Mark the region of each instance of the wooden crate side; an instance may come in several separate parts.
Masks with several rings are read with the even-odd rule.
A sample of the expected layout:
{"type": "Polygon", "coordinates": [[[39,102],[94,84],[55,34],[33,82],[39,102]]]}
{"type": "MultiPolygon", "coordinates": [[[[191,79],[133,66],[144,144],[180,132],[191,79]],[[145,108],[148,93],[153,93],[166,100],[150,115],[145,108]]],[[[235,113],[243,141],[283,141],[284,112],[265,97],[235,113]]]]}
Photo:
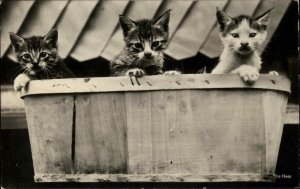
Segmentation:
{"type": "Polygon", "coordinates": [[[261,108],[262,101],[261,96],[261,91],[241,90],[210,90],[200,94],[200,91],[191,91],[191,96],[193,112],[193,120],[198,124],[194,134],[197,136],[199,153],[199,165],[196,167],[202,171],[214,174],[257,174],[261,173],[265,163],[264,160],[265,155],[264,128],[263,112],[261,108]]]}
{"type": "Polygon", "coordinates": [[[151,116],[151,92],[142,92],[140,93],[125,93],[126,103],[127,124],[128,154],[128,173],[145,174],[152,173],[152,169],[153,151],[152,153],[153,145],[152,137],[151,116]]]}
{"type": "Polygon", "coordinates": [[[266,152],[266,168],[265,172],[268,174],[274,174],[275,172],[276,166],[279,150],[284,123],[284,118],[285,118],[287,102],[288,98],[287,94],[271,91],[267,91],[263,93],[263,105],[265,125],[266,152]]]}
{"type": "Polygon", "coordinates": [[[235,174],[239,173],[244,174],[256,174],[261,173],[265,163],[265,149],[263,110],[261,110],[262,99],[260,91],[226,90],[180,90],[176,91],[132,92],[126,93],[128,143],[128,171],[129,174],[207,174],[218,174],[222,173],[235,174]]]}
{"type": "Polygon", "coordinates": [[[50,96],[36,96],[26,97],[24,100],[30,140],[34,169],[35,174],[56,174],[71,173],[72,162],[71,157],[72,133],[73,105],[73,96],[69,95],[52,95],[50,96]]]}
{"type": "Polygon", "coordinates": [[[93,173],[127,173],[127,159],[126,124],[126,115],[124,93],[95,93],[93,94],[88,94],[78,95],[76,99],[75,149],[74,169],[75,173],[84,173],[88,174],[93,173]]]}

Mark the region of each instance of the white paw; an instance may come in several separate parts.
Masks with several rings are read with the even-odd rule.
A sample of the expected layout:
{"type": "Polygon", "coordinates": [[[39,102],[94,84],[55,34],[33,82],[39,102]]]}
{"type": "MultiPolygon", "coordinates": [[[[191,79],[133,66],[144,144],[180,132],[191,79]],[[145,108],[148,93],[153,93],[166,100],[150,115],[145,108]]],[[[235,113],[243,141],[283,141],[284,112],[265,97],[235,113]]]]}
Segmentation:
{"type": "Polygon", "coordinates": [[[270,70],[269,75],[275,76],[279,76],[279,73],[276,71],[271,71],[270,70]]]}
{"type": "Polygon", "coordinates": [[[243,66],[238,69],[238,72],[243,80],[246,82],[251,83],[255,82],[259,77],[259,73],[257,69],[255,67],[249,66],[243,66]]]}
{"type": "Polygon", "coordinates": [[[17,76],[14,81],[14,90],[16,91],[20,91],[24,86],[25,88],[31,79],[25,74],[21,74],[17,76]]]}
{"type": "Polygon", "coordinates": [[[169,70],[171,71],[167,71],[162,74],[164,75],[181,75],[181,72],[174,70],[169,70]]]}
{"type": "Polygon", "coordinates": [[[126,72],[125,75],[129,76],[132,75],[137,77],[141,77],[145,75],[145,71],[141,69],[137,68],[133,68],[135,69],[131,69],[126,72]]]}

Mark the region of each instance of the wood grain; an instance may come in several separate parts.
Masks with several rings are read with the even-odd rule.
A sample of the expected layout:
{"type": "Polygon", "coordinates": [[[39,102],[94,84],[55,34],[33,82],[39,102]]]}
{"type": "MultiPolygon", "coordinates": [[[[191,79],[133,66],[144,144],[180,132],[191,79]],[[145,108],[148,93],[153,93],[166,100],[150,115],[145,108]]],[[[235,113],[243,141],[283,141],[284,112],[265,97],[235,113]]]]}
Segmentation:
{"type": "Polygon", "coordinates": [[[228,174],[224,175],[210,175],[188,174],[178,174],[174,175],[166,174],[108,174],[39,174],[35,176],[35,181],[38,182],[237,182],[235,181],[242,182],[270,182],[275,181],[274,175],[258,174],[253,174],[249,175],[245,174],[241,175],[228,174]]]}
{"type": "Polygon", "coordinates": [[[282,95],[279,93],[277,93],[270,91],[264,93],[262,104],[264,112],[263,113],[264,117],[266,148],[266,173],[274,173],[275,171],[279,150],[283,128],[285,113],[287,102],[287,96],[282,95]]]}
{"type": "MultiPolygon", "coordinates": [[[[92,182],[112,181],[176,181],[180,182],[213,181],[264,181],[273,179],[270,175],[274,174],[282,132],[288,95],[286,91],[279,91],[257,88],[256,84],[251,88],[223,88],[215,83],[223,77],[214,75],[208,81],[207,76],[202,76],[207,79],[201,81],[207,85],[213,84],[215,88],[203,88],[197,91],[195,87],[198,77],[186,76],[164,77],[164,80],[158,80],[159,76],[152,80],[149,87],[160,86],[158,90],[120,90],[111,92],[83,90],[82,85],[76,87],[85,92],[74,96],[64,94],[56,95],[33,95],[25,96],[26,113],[28,118],[29,129],[35,173],[37,182],[49,181],[92,182]],[[170,88],[171,83],[158,84],[166,81],[182,86],[175,89],[170,88]]],[[[102,84],[98,78],[94,80],[75,79],[70,81],[93,84],[98,83],[100,89],[102,84]]],[[[101,81],[119,81],[123,78],[101,78],[101,81]]],[[[282,79],[267,81],[274,85],[282,79]]],[[[225,77],[224,81],[233,81],[225,77]]],[[[144,79],[139,82],[144,85],[144,79]]]]}
{"type": "Polygon", "coordinates": [[[193,89],[251,89],[276,90],[290,93],[290,80],[285,77],[270,76],[269,74],[261,74],[259,79],[254,84],[250,85],[246,83],[236,74],[183,74],[185,75],[171,76],[165,76],[161,75],[153,76],[146,76],[138,79],[140,84],[139,86],[136,82],[133,86],[128,76],[120,77],[85,78],[67,79],[37,80],[29,82],[28,90],[21,90],[21,97],[37,94],[49,94],[70,93],[80,93],[111,92],[136,91],[172,90],[193,89]]]}
{"type": "Polygon", "coordinates": [[[72,137],[73,102],[73,96],[69,95],[53,95],[51,96],[39,96],[29,97],[25,99],[25,107],[32,154],[35,174],[56,174],[71,173],[72,167],[71,153],[72,137]]]}
{"type": "Polygon", "coordinates": [[[125,97],[126,97],[127,132],[128,146],[128,173],[141,174],[152,173],[152,163],[153,155],[152,157],[153,151],[152,153],[153,146],[152,135],[151,110],[151,93],[145,92],[136,93],[126,93],[125,97]]]}
{"type": "Polygon", "coordinates": [[[144,92],[126,93],[127,114],[129,174],[202,174],[209,173],[216,174],[220,173],[237,174],[261,173],[265,166],[265,156],[264,125],[261,93],[258,91],[246,91],[236,90],[236,92],[222,90],[202,91],[179,90],[181,91],[156,91],[149,93],[144,92]],[[251,104],[244,105],[246,101],[251,101],[251,104]]]}
{"type": "Polygon", "coordinates": [[[127,173],[127,157],[126,124],[126,115],[124,94],[120,93],[101,93],[99,94],[94,94],[78,95],[76,99],[75,147],[74,172],[78,173],[127,173]]]}

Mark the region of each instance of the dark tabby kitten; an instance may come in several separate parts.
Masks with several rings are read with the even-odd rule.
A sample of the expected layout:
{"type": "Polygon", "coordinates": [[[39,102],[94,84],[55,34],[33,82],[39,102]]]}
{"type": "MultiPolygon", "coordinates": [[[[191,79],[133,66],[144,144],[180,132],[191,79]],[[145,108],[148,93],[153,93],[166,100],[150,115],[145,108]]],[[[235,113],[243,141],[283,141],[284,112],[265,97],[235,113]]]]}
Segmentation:
{"type": "Polygon", "coordinates": [[[28,38],[24,38],[12,33],[10,35],[11,42],[14,48],[15,54],[18,62],[24,71],[22,74],[18,75],[14,81],[14,88],[16,91],[21,90],[22,87],[25,87],[30,80],[39,79],[49,79],[68,78],[73,77],[73,73],[67,67],[62,60],[58,55],[57,48],[57,44],[58,34],[57,30],[53,29],[48,34],[43,37],[39,36],[33,36],[28,38]]]}
{"type": "Polygon", "coordinates": [[[124,16],[120,15],[119,20],[123,33],[125,44],[126,44],[124,48],[118,55],[114,57],[110,64],[111,68],[111,74],[114,76],[122,76],[131,74],[135,76],[140,77],[144,75],[154,75],[163,73],[164,59],[163,54],[163,50],[166,48],[169,34],[169,25],[170,9],[164,13],[164,14],[157,18],[152,20],[142,19],[144,20],[134,21],[124,16]]]}

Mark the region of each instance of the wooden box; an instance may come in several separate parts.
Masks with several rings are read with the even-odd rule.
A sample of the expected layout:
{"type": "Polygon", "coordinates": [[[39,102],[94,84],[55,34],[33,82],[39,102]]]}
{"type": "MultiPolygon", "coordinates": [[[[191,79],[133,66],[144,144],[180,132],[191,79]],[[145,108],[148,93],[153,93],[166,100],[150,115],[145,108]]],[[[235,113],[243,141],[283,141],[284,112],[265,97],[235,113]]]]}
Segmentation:
{"type": "Polygon", "coordinates": [[[282,132],[287,101],[290,90],[290,82],[287,78],[261,75],[259,80],[252,85],[245,84],[238,75],[212,75],[200,74],[198,75],[163,76],[148,76],[141,78],[137,81],[128,77],[86,78],[73,79],[39,80],[30,82],[28,89],[21,94],[25,101],[26,111],[36,182],[61,182],[72,181],[76,182],[129,181],[191,182],[246,181],[273,181],[282,132]]]}

